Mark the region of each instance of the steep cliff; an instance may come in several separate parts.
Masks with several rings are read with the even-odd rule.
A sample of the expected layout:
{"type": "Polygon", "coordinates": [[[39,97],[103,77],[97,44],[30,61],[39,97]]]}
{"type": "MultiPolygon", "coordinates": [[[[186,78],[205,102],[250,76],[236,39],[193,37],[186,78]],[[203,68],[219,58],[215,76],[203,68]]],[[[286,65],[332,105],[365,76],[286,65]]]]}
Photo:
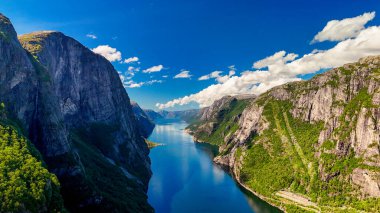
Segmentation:
{"type": "Polygon", "coordinates": [[[98,212],[111,211],[115,212],[136,211],[153,211],[147,202],[146,192],[150,174],[150,162],[148,156],[149,151],[139,131],[128,96],[120,81],[118,74],[107,60],[101,56],[94,53],[73,39],[57,32],[40,32],[23,35],[18,38],[9,19],[0,14],[0,101],[4,102],[11,119],[19,123],[25,129],[33,143],[41,153],[48,166],[49,170],[57,174],[62,186],[62,194],[67,208],[72,211],[87,211],[98,212]]]}
{"type": "Polygon", "coordinates": [[[231,109],[227,114],[210,129],[206,124],[214,120],[209,118],[191,127],[195,138],[204,141],[215,143],[220,146],[220,153],[214,161],[231,169],[239,182],[271,203],[291,212],[299,210],[320,211],[330,212],[335,211],[367,211],[376,212],[380,210],[380,139],[379,113],[380,99],[380,56],[362,58],[359,62],[345,65],[316,76],[309,81],[293,82],[272,89],[251,101],[243,108],[238,108],[238,104],[231,109]]]}
{"type": "Polygon", "coordinates": [[[142,135],[146,138],[151,134],[155,126],[154,122],[149,117],[145,112],[136,102],[132,101],[131,100],[132,109],[136,118],[137,122],[138,121],[141,134],[142,135]]]}

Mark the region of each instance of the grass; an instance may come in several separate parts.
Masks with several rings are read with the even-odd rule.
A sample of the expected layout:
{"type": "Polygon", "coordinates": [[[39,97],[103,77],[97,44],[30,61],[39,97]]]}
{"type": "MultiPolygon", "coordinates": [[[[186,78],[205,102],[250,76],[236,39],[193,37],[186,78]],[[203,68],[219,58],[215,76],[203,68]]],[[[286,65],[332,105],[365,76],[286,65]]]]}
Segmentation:
{"type": "Polygon", "coordinates": [[[25,34],[18,37],[19,40],[23,47],[27,50],[33,55],[36,56],[43,48],[43,43],[46,38],[47,37],[48,37],[50,33],[48,32],[42,32],[38,33],[35,33],[25,34]]]}
{"type": "Polygon", "coordinates": [[[158,146],[162,146],[163,144],[158,143],[151,141],[147,139],[145,139],[145,141],[147,144],[149,149],[151,149],[158,146]]]}

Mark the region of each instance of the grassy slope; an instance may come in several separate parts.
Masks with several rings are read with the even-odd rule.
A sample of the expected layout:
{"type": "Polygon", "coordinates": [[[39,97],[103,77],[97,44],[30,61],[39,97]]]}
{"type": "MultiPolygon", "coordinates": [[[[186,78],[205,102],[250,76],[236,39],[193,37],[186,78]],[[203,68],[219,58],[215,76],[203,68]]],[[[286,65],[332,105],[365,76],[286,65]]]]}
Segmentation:
{"type": "MultiPolygon", "coordinates": [[[[321,159],[314,156],[318,150],[315,146],[318,140],[319,132],[324,128],[322,123],[311,124],[292,117],[289,112],[292,106],[289,102],[275,100],[270,98],[256,102],[264,106],[263,114],[271,126],[247,143],[247,149],[244,154],[243,166],[241,171],[241,179],[245,185],[262,195],[270,199],[290,212],[306,211],[305,207],[301,208],[290,202],[286,202],[274,194],[281,190],[286,190],[309,197],[311,201],[317,203],[319,207],[308,209],[315,211],[321,210],[327,212],[333,211],[337,212],[341,211],[356,212],[362,210],[375,212],[380,210],[380,199],[371,199],[359,200],[356,195],[357,189],[353,188],[349,182],[348,176],[355,167],[365,167],[360,164],[361,159],[355,158],[352,152],[345,157],[340,158],[333,154],[323,153],[324,150],[335,148],[336,141],[327,141],[318,149],[322,149],[321,159]],[[322,163],[329,173],[340,172],[338,176],[327,182],[321,180],[318,171],[318,167],[322,163]]],[[[233,118],[243,110],[247,103],[240,103],[227,110],[218,126],[210,136],[204,135],[198,135],[200,139],[212,144],[221,145],[225,135],[234,132],[237,128],[233,118]]],[[[353,100],[345,105],[343,116],[353,116],[362,106],[371,107],[370,97],[363,89],[353,100]]],[[[349,131],[352,123],[348,123],[341,128],[335,131],[345,137],[345,132],[349,131]]],[[[200,124],[190,127],[194,129],[200,124]]]]}

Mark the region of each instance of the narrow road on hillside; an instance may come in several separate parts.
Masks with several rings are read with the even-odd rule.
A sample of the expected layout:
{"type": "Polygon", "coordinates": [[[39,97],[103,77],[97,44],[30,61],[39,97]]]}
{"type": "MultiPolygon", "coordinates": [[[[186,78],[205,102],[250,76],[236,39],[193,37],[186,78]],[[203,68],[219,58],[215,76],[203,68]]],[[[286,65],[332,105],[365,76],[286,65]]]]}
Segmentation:
{"type": "Polygon", "coordinates": [[[296,151],[300,157],[305,167],[306,169],[307,167],[309,178],[310,176],[310,180],[309,187],[311,182],[312,184],[315,173],[314,168],[312,162],[309,162],[307,158],[305,156],[301,147],[297,141],[297,140],[289,123],[289,118],[288,120],[287,112],[283,112],[283,116],[285,120],[287,130],[290,136],[291,141],[296,151]]]}

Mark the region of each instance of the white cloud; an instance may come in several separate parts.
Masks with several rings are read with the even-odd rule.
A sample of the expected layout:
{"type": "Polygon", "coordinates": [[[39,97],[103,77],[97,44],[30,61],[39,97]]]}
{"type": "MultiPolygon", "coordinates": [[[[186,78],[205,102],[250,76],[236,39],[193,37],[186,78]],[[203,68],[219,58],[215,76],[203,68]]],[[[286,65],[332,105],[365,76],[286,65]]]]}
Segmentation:
{"type": "Polygon", "coordinates": [[[207,80],[212,78],[216,78],[220,77],[220,74],[224,72],[222,71],[214,71],[210,73],[210,74],[199,77],[198,80],[207,80]]]}
{"type": "Polygon", "coordinates": [[[260,69],[269,66],[269,65],[280,64],[286,63],[286,62],[294,60],[299,55],[292,53],[288,53],[288,54],[283,50],[278,52],[273,55],[258,61],[253,64],[253,68],[260,69]]]}
{"type": "Polygon", "coordinates": [[[86,37],[93,39],[97,39],[97,36],[93,34],[87,34],[86,37]]]}
{"type": "Polygon", "coordinates": [[[139,61],[139,58],[137,57],[131,57],[129,58],[124,60],[124,63],[128,63],[126,64],[137,62],[139,61]]]}
{"type": "Polygon", "coordinates": [[[276,52],[274,55],[254,63],[254,67],[261,68],[266,68],[266,70],[245,71],[239,76],[233,76],[222,82],[210,86],[197,93],[186,96],[181,98],[175,99],[164,104],[157,103],[156,106],[161,109],[175,106],[188,104],[192,102],[196,102],[202,107],[208,106],[216,100],[221,98],[226,95],[248,94],[260,94],[273,87],[287,82],[301,80],[298,76],[300,75],[314,73],[322,69],[334,68],[344,64],[354,62],[363,57],[371,55],[380,55],[380,26],[373,26],[362,30],[355,38],[343,40],[330,49],[324,50],[315,50],[308,54],[304,55],[296,60],[296,54],[291,53],[287,55],[285,51],[276,52]]]}
{"type": "Polygon", "coordinates": [[[125,76],[121,73],[123,72],[117,71],[119,75],[121,81],[124,82],[125,78],[125,76]]]}
{"type": "Polygon", "coordinates": [[[221,76],[223,75],[220,74],[224,72],[222,71],[214,71],[211,73],[207,75],[202,76],[197,80],[206,80],[214,78],[217,82],[222,83],[228,80],[231,76],[235,75],[235,68],[230,66],[230,67],[228,68],[232,70],[230,70],[228,75],[221,76]],[[234,68],[232,69],[230,68],[234,68]]]}
{"type": "Polygon", "coordinates": [[[193,75],[190,75],[190,71],[184,70],[181,71],[181,72],[174,76],[174,78],[189,78],[193,75]]]}
{"type": "Polygon", "coordinates": [[[168,78],[168,75],[164,75],[161,77],[165,78],[168,78]]]}
{"type": "Polygon", "coordinates": [[[92,50],[93,52],[101,55],[111,62],[118,61],[120,61],[122,57],[121,58],[121,53],[119,50],[118,52],[116,48],[113,48],[108,45],[100,45],[92,50]]]}
{"type": "Polygon", "coordinates": [[[129,72],[139,72],[141,68],[139,67],[129,66],[128,69],[129,72]]]}
{"type": "Polygon", "coordinates": [[[236,71],[236,69],[235,65],[232,65],[228,67],[230,71],[231,70],[236,71]]]}
{"type": "Polygon", "coordinates": [[[131,71],[127,70],[129,71],[123,72],[125,73],[118,71],[118,73],[122,82],[124,83],[125,82],[123,81],[130,80],[134,77],[135,73],[136,72],[131,71]]]}
{"type": "Polygon", "coordinates": [[[132,81],[134,80],[129,80],[131,81],[124,81],[123,83],[124,87],[129,88],[138,88],[143,86],[144,85],[151,85],[157,83],[161,83],[164,81],[160,80],[152,80],[144,82],[137,82],[139,83],[132,81]]]}
{"type": "Polygon", "coordinates": [[[205,75],[200,77],[197,79],[201,81],[203,80],[207,80],[211,78],[210,77],[209,75],[205,75]]]}
{"type": "Polygon", "coordinates": [[[330,41],[342,41],[349,38],[353,38],[357,36],[364,28],[365,30],[365,24],[370,21],[374,19],[375,15],[375,11],[370,13],[365,13],[359,16],[351,18],[347,18],[342,20],[335,20],[329,21],[322,31],[319,32],[314,38],[312,42],[313,43],[317,42],[330,41]]]}
{"type": "Polygon", "coordinates": [[[145,70],[143,70],[143,73],[148,73],[159,72],[163,69],[164,69],[163,65],[156,65],[158,66],[154,66],[149,68],[145,70]]]}
{"type": "Polygon", "coordinates": [[[124,86],[124,87],[129,88],[138,88],[144,85],[144,82],[141,82],[137,83],[132,80],[128,81],[123,82],[124,86]]]}

